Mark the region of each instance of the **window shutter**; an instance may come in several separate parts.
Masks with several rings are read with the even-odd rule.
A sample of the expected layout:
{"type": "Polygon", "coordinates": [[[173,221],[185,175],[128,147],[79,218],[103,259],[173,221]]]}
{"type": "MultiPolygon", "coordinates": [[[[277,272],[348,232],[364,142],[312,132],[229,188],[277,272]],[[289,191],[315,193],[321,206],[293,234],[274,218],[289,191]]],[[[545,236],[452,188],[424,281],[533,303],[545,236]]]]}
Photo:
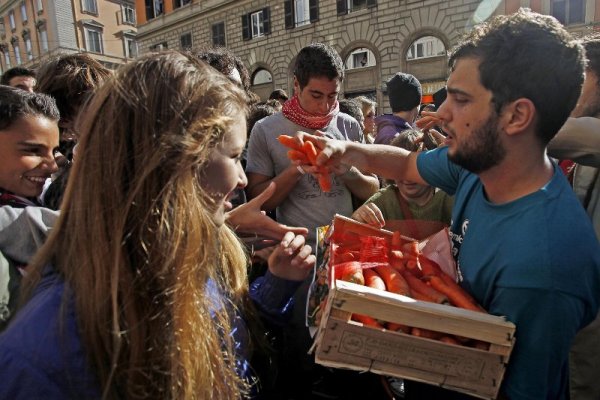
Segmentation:
{"type": "Polygon", "coordinates": [[[270,7],[266,7],[262,10],[263,14],[263,26],[265,35],[267,35],[271,33],[270,14],[270,7]]]}
{"type": "Polygon", "coordinates": [[[319,4],[318,0],[310,0],[309,3],[310,23],[315,22],[319,20],[319,4]]]}
{"type": "Polygon", "coordinates": [[[377,0],[367,0],[367,7],[369,8],[377,6],[377,0]]]}
{"type": "Polygon", "coordinates": [[[348,3],[347,5],[348,0],[337,0],[337,13],[338,15],[347,14],[348,10],[348,3]]]}
{"type": "Polygon", "coordinates": [[[284,13],[285,29],[290,29],[294,28],[294,15],[293,0],[288,0],[284,1],[284,13]]]}
{"type": "Polygon", "coordinates": [[[243,14],[241,18],[242,18],[242,34],[243,40],[247,40],[251,39],[250,26],[249,20],[251,15],[247,14],[243,14]]]}

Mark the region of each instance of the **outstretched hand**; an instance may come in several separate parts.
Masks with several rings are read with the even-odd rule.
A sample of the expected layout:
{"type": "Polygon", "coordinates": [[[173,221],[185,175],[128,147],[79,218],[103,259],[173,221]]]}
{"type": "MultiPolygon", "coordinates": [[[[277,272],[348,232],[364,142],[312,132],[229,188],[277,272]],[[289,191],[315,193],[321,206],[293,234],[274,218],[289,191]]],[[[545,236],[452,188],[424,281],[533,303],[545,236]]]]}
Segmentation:
{"type": "Polygon", "coordinates": [[[263,192],[253,199],[248,202],[237,207],[228,213],[226,219],[228,224],[241,236],[253,235],[254,239],[262,241],[268,239],[276,241],[280,241],[287,232],[292,232],[297,235],[307,235],[308,229],[301,227],[292,227],[281,224],[268,217],[265,212],[261,210],[262,205],[272,196],[276,188],[276,184],[272,182],[263,192]]]}
{"type": "Polygon", "coordinates": [[[319,169],[324,167],[337,175],[343,174],[345,172],[351,167],[349,165],[342,163],[342,157],[345,152],[345,141],[336,140],[324,137],[322,132],[316,131],[314,135],[299,131],[297,131],[294,137],[299,143],[303,143],[305,141],[311,141],[315,146],[318,153],[316,160],[317,166],[306,165],[302,165],[302,167],[306,172],[313,173],[319,173],[319,169]]]}
{"type": "Polygon", "coordinates": [[[421,115],[423,116],[414,123],[420,129],[424,131],[428,131],[428,130],[437,126],[442,126],[442,120],[439,116],[437,112],[431,111],[423,111],[421,115]]]}
{"type": "Polygon", "coordinates": [[[352,218],[360,222],[372,225],[380,228],[385,225],[385,220],[383,214],[377,205],[373,203],[367,203],[358,208],[352,215],[352,218]]]}
{"type": "Polygon", "coordinates": [[[287,232],[280,243],[275,249],[268,259],[268,267],[270,272],[277,277],[288,280],[300,281],[305,279],[316,262],[316,258],[310,246],[306,244],[304,236],[296,235],[292,232],[287,232]]]}

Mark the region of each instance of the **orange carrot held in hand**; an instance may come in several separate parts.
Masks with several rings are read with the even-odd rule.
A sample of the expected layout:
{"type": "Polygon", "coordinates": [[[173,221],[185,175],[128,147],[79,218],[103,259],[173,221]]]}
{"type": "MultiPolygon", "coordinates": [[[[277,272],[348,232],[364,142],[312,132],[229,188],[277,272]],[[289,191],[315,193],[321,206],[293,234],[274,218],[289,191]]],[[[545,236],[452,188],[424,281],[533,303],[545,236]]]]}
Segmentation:
{"type": "Polygon", "coordinates": [[[319,185],[320,187],[323,192],[330,192],[332,188],[332,182],[330,177],[328,173],[326,172],[322,172],[318,175],[318,179],[319,185]]]}
{"type": "Polygon", "coordinates": [[[384,282],[386,286],[388,292],[390,292],[406,296],[410,296],[411,294],[409,286],[400,273],[388,265],[382,265],[374,268],[376,272],[380,275],[384,282]]]}
{"type": "Polygon", "coordinates": [[[441,269],[441,267],[437,263],[423,255],[418,255],[418,261],[420,265],[421,269],[423,275],[436,275],[440,276],[445,274],[441,269]]]}
{"type": "Polygon", "coordinates": [[[303,151],[291,149],[287,153],[288,158],[293,161],[298,161],[304,164],[309,164],[308,158],[307,157],[303,151]]]}
{"type": "Polygon", "coordinates": [[[309,161],[312,165],[317,166],[316,161],[318,154],[316,149],[313,143],[309,141],[305,141],[303,145],[303,151],[306,155],[309,161]]]}
{"type": "Polygon", "coordinates": [[[481,308],[482,311],[485,311],[470,294],[461,287],[458,284],[455,280],[448,275],[444,273],[443,272],[440,276],[446,285],[450,287],[454,287],[458,290],[462,291],[463,295],[471,302],[481,308]]]}
{"type": "Polygon", "coordinates": [[[405,263],[406,261],[404,256],[402,252],[398,250],[391,250],[388,259],[391,266],[398,271],[401,271],[406,269],[405,263]]]}
{"type": "Polygon", "coordinates": [[[384,282],[377,272],[376,272],[371,268],[366,268],[362,270],[364,277],[366,286],[384,291],[387,289],[384,282]]]}
{"type": "Polygon", "coordinates": [[[480,312],[484,312],[483,308],[469,300],[468,296],[465,295],[465,291],[458,285],[451,287],[444,282],[440,276],[432,275],[424,277],[424,278],[433,288],[446,295],[450,301],[450,303],[457,307],[480,312]]]}
{"type": "Polygon", "coordinates": [[[292,136],[286,135],[281,135],[277,138],[280,143],[289,148],[299,151],[303,152],[303,148],[292,136]]]}

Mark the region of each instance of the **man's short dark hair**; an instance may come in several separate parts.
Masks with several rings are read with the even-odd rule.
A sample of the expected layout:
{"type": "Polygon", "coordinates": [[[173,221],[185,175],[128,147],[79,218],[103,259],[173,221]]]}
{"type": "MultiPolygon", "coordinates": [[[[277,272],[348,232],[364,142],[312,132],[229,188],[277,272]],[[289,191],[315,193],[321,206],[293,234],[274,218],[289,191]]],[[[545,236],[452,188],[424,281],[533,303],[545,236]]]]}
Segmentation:
{"type": "Polygon", "coordinates": [[[364,122],[364,116],[360,104],[356,100],[352,99],[343,99],[339,101],[339,105],[340,111],[351,116],[357,120],[361,126],[364,122]]]}
{"type": "Polygon", "coordinates": [[[537,111],[537,121],[536,132],[542,144],[547,144],[554,136],[566,120],[576,104],[581,91],[585,61],[582,48],[555,18],[535,13],[527,9],[520,9],[517,13],[510,15],[502,15],[492,18],[489,22],[476,26],[473,31],[464,38],[451,53],[449,64],[452,69],[459,59],[471,57],[480,60],[479,71],[481,84],[492,93],[492,100],[498,113],[504,105],[519,98],[526,98],[532,101],[537,111]]]}
{"type": "MultiPolygon", "coordinates": [[[[241,84],[242,88],[249,93],[251,84],[248,70],[240,58],[233,53],[232,51],[225,47],[204,47],[191,52],[194,56],[204,61],[223,74],[229,77],[229,76],[235,68],[240,73],[241,84]]],[[[233,81],[237,84],[240,82],[233,81]]]]}
{"type": "Polygon", "coordinates": [[[581,40],[582,43],[585,50],[585,56],[587,60],[587,69],[593,72],[598,78],[600,86],[600,34],[596,33],[595,34],[585,35],[581,40]]]}
{"type": "Polygon", "coordinates": [[[59,55],[44,63],[38,72],[38,80],[36,91],[50,95],[55,99],[63,121],[71,121],[75,120],[81,107],[88,99],[111,75],[111,71],[89,55],[81,53],[59,55]]]}
{"type": "Polygon", "coordinates": [[[21,118],[29,116],[41,116],[54,121],[59,121],[59,111],[53,98],[44,94],[30,92],[4,85],[0,85],[0,130],[4,130],[10,127],[16,121],[21,118]]]}
{"type": "Polygon", "coordinates": [[[341,82],[344,78],[344,72],[343,63],[338,53],[332,47],[322,43],[313,43],[300,50],[296,58],[294,69],[294,74],[299,83],[300,89],[304,88],[308,83],[311,78],[325,77],[331,80],[338,78],[341,82]]]}
{"type": "Polygon", "coordinates": [[[0,84],[5,85],[9,85],[10,81],[15,77],[24,76],[31,77],[35,79],[37,74],[31,69],[22,67],[14,67],[5,71],[0,80],[0,84]]]}
{"type": "Polygon", "coordinates": [[[289,97],[286,92],[282,89],[274,89],[276,90],[272,91],[269,97],[269,99],[281,100],[285,101],[289,99],[289,97]]]}

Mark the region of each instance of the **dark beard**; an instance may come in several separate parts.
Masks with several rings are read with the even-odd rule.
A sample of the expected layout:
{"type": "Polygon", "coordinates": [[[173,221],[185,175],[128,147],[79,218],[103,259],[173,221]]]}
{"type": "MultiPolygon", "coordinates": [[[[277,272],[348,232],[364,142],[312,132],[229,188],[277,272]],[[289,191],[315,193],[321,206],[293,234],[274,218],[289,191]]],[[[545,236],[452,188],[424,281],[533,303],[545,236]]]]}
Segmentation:
{"type": "Polygon", "coordinates": [[[451,161],[460,166],[473,173],[478,174],[487,170],[497,165],[504,159],[506,152],[501,143],[497,126],[498,122],[498,115],[494,112],[482,126],[473,132],[469,142],[456,149],[456,152],[452,154],[449,153],[448,157],[451,161]]]}

